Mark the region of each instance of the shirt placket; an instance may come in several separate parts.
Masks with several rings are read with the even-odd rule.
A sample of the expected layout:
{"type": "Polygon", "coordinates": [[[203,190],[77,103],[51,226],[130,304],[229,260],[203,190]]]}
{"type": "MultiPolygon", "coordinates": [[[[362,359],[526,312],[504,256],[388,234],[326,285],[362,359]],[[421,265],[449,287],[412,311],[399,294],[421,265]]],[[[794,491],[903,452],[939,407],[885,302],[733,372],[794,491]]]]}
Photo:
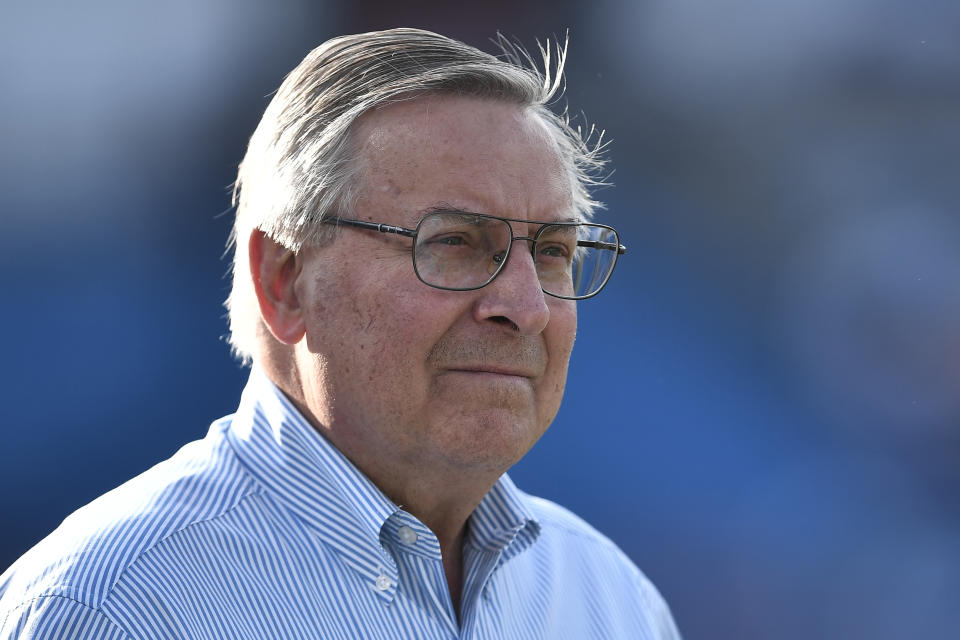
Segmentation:
{"type": "Polygon", "coordinates": [[[463,639],[476,640],[496,637],[490,634],[495,630],[487,628],[484,624],[484,603],[490,596],[490,579],[500,562],[503,552],[478,548],[468,544],[464,546],[464,582],[461,603],[461,632],[459,637],[463,639]]]}
{"type": "Polygon", "coordinates": [[[385,523],[382,535],[383,544],[393,555],[399,570],[400,590],[407,597],[417,602],[427,616],[429,611],[433,612],[433,618],[450,638],[459,638],[460,630],[450,596],[438,542],[432,532],[409,513],[398,512],[385,523]]]}

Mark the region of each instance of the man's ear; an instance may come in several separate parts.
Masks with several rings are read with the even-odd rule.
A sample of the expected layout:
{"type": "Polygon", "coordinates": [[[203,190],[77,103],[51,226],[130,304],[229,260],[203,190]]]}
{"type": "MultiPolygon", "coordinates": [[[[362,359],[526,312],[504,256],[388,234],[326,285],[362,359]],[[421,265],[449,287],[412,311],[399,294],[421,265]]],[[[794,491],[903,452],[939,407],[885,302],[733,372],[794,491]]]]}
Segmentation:
{"type": "Polygon", "coordinates": [[[303,263],[294,252],[274,241],[258,228],[251,232],[248,245],[250,270],[262,317],[265,324],[276,339],[283,343],[290,345],[296,344],[304,336],[305,330],[302,307],[295,290],[295,284],[303,263]]]}

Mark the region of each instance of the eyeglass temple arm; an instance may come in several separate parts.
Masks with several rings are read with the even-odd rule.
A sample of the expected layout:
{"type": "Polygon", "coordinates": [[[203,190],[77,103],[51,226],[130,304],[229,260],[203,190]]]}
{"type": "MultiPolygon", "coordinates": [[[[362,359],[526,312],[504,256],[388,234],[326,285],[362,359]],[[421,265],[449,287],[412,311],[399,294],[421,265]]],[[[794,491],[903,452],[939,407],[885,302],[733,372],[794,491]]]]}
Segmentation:
{"type": "Polygon", "coordinates": [[[343,224],[343,225],[378,231],[382,233],[391,233],[413,238],[416,234],[416,230],[408,229],[403,227],[344,218],[331,217],[323,220],[324,223],[338,225],[343,224]]]}
{"type": "Polygon", "coordinates": [[[577,242],[577,246],[616,251],[618,255],[625,254],[626,250],[625,245],[612,243],[608,243],[597,241],[584,241],[582,240],[577,242]]]}

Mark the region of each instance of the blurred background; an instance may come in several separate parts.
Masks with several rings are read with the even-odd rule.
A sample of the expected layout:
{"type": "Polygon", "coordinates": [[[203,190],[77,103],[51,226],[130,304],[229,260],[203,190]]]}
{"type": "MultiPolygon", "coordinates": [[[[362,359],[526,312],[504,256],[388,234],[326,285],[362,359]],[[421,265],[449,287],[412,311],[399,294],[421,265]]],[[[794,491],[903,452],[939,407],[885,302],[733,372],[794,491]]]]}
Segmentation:
{"type": "Polygon", "coordinates": [[[476,3],[462,7],[447,2],[171,0],[167,2],[7,0],[0,4],[0,180],[3,370],[0,379],[0,568],[6,567],[75,509],[204,435],[209,422],[233,410],[246,377],[224,343],[229,185],[269,95],[308,50],[334,35],[394,26],[428,27],[493,52],[490,39],[498,30],[529,45],[570,28],[567,103],[611,136],[612,186],[597,193],[630,250],[603,295],[583,303],[565,404],[548,434],[512,474],[519,486],[570,506],[617,542],[660,588],[687,639],[955,638],[960,624],[960,89],[960,4],[950,0],[570,0],[476,3]]]}

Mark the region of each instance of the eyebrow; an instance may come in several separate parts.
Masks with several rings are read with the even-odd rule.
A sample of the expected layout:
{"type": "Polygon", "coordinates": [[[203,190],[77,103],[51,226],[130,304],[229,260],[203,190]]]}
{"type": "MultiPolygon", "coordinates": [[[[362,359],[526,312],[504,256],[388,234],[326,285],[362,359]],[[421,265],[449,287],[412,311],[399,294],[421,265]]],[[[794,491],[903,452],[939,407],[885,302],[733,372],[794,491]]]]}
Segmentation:
{"type": "Polygon", "coordinates": [[[427,215],[433,213],[453,213],[468,216],[485,215],[480,213],[460,208],[444,203],[439,203],[439,204],[428,207],[420,211],[419,214],[418,222],[427,215]]]}
{"type": "MultiPolygon", "coordinates": [[[[427,214],[440,212],[458,214],[466,216],[488,216],[498,218],[502,217],[491,214],[477,212],[450,205],[447,203],[442,202],[426,208],[418,212],[417,225],[427,214]]],[[[572,224],[584,222],[576,217],[570,217],[553,220],[531,220],[508,218],[503,218],[511,221],[538,224],[572,224]]]]}

